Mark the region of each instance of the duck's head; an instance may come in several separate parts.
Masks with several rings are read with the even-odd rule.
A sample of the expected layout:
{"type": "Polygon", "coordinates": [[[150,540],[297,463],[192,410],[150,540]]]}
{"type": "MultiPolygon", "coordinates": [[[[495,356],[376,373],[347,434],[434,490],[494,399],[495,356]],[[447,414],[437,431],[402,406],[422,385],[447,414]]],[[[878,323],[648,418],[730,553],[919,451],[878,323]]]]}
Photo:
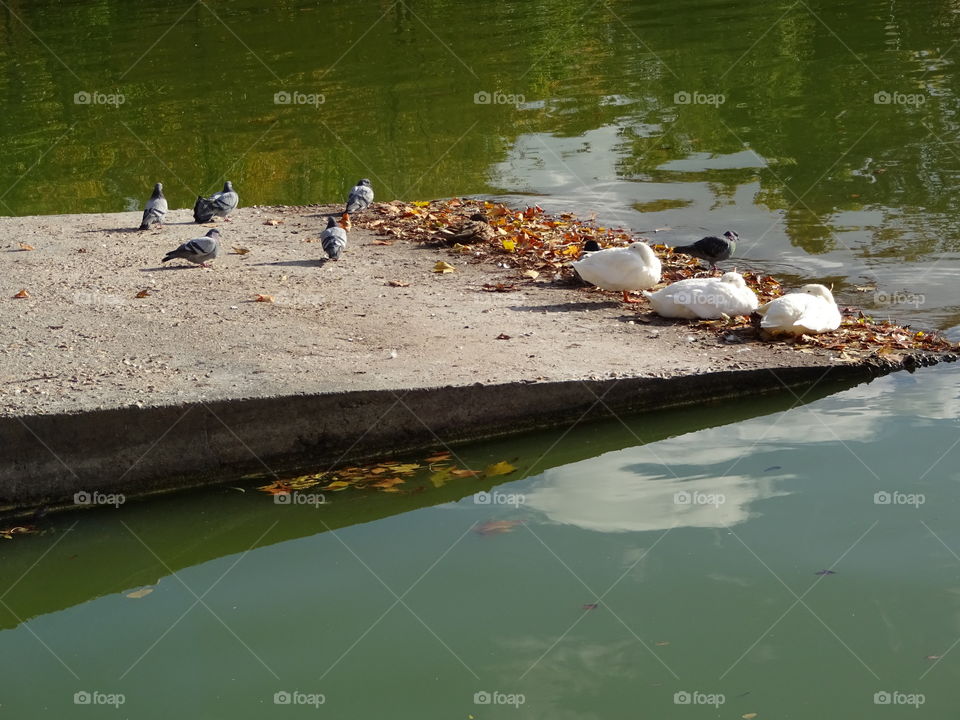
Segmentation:
{"type": "Polygon", "coordinates": [[[729,231],[724,232],[723,236],[731,242],[735,242],[739,240],[739,235],[735,231],[731,231],[727,230],[729,231]]]}
{"type": "Polygon", "coordinates": [[[721,278],[721,281],[732,285],[739,288],[746,288],[746,283],[742,275],[737,272],[733,271],[725,273],[721,278]]]}
{"type": "Polygon", "coordinates": [[[828,288],[821,284],[808,284],[800,287],[800,292],[802,292],[816,296],[824,299],[831,303],[834,303],[834,299],[832,293],[828,288]]]}

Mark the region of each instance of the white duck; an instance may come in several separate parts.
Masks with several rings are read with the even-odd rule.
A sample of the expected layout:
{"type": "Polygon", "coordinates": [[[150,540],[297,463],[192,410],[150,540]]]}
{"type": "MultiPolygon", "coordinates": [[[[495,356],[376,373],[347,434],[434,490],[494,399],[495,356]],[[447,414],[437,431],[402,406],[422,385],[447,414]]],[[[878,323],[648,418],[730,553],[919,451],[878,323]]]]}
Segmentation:
{"type": "Polygon", "coordinates": [[[586,254],[581,260],[571,263],[578,274],[586,281],[602,289],[622,292],[624,302],[640,302],[629,298],[628,291],[650,290],[660,281],[661,271],[661,262],[652,249],[643,242],[634,242],[628,246],[604,249],[586,254]]]}
{"type": "Polygon", "coordinates": [[[758,313],[762,316],[761,327],[771,333],[796,335],[807,334],[819,334],[837,329],[841,323],[841,314],[830,290],[821,284],[806,284],[799,291],[776,298],[758,309],[758,313]]]}
{"type": "Polygon", "coordinates": [[[746,284],[742,275],[736,272],[728,272],[719,278],[693,278],[679,281],[653,293],[643,292],[655,312],[663,317],[690,319],[716,319],[723,316],[749,315],[757,309],[759,302],[755,293],[746,284]]]}

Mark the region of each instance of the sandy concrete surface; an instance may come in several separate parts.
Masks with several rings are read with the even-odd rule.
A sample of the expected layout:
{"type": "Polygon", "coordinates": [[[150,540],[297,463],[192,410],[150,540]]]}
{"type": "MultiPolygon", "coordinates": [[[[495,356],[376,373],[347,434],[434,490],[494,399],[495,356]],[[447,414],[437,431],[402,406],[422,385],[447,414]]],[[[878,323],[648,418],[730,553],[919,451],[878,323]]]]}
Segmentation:
{"type": "Polygon", "coordinates": [[[3,271],[0,277],[0,414],[24,416],[109,408],[326,392],[615,377],[667,377],[724,370],[832,364],[834,352],[800,352],[780,344],[726,344],[713,334],[654,317],[645,305],[626,306],[609,293],[521,277],[516,270],[471,262],[470,256],[399,240],[381,246],[371,232],[354,228],[341,262],[326,262],[318,239],[331,206],[240,208],[229,222],[217,222],[223,233],[221,254],[208,271],[177,260],[161,265],[164,253],[215,225],[194,225],[189,209],[170,211],[164,228],[138,232],[140,213],[0,218],[3,271]],[[507,293],[484,292],[484,283],[516,282],[521,290],[507,293]],[[457,271],[443,275],[432,272],[438,259],[452,263],[457,271]],[[256,295],[270,295],[274,302],[255,302],[256,295]],[[248,248],[248,254],[232,254],[232,248],[248,248]],[[23,289],[30,297],[13,298],[23,289]]]}

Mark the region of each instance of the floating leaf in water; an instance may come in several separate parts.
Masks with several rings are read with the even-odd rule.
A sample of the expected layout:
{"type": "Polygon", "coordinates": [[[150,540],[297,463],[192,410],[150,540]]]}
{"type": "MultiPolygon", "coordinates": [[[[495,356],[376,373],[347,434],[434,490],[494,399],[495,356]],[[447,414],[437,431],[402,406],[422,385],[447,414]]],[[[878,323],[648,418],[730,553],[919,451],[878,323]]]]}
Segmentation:
{"type": "Polygon", "coordinates": [[[258,489],[271,495],[286,494],[290,492],[292,488],[282,481],[276,481],[268,485],[259,486],[258,489]]]}
{"type": "Polygon", "coordinates": [[[5,528],[0,528],[0,538],[11,540],[14,535],[25,534],[32,534],[36,533],[36,529],[34,527],[27,525],[19,525],[17,526],[12,526],[5,528]]]}
{"type": "Polygon", "coordinates": [[[929,655],[924,659],[931,660],[937,660],[942,659],[943,655],[929,655]]]}
{"type": "Polygon", "coordinates": [[[670,644],[669,641],[659,641],[654,644],[657,646],[666,646],[670,644]]]}
{"type": "Polygon", "coordinates": [[[520,524],[520,521],[500,520],[496,521],[489,521],[479,525],[474,528],[474,532],[481,535],[486,535],[499,534],[511,532],[516,525],[520,524]]]}
{"type": "Polygon", "coordinates": [[[599,607],[599,603],[585,603],[587,604],[583,604],[582,609],[588,611],[597,609],[599,607]]]}
{"type": "Polygon", "coordinates": [[[470,470],[466,469],[455,469],[451,471],[452,475],[459,477],[475,477],[481,474],[479,471],[470,470]]]}
{"type": "Polygon", "coordinates": [[[451,459],[451,452],[439,452],[429,457],[425,458],[424,462],[431,463],[451,459]]]}
{"type": "Polygon", "coordinates": [[[350,483],[346,481],[338,480],[325,485],[323,489],[326,490],[337,491],[341,491],[349,487],[350,483]]]}
{"type": "Polygon", "coordinates": [[[438,488],[443,486],[451,479],[453,468],[450,466],[441,466],[432,473],[429,479],[433,486],[438,488]]]}
{"type": "Polygon", "coordinates": [[[501,461],[487,467],[484,471],[484,474],[488,477],[492,477],[502,475],[506,475],[515,472],[517,468],[506,461],[501,461]]]}
{"type": "Polygon", "coordinates": [[[392,477],[383,479],[371,484],[371,487],[382,489],[390,489],[399,484],[405,483],[406,481],[399,477],[392,477]]]}
{"type": "Polygon", "coordinates": [[[771,472],[775,470],[779,470],[783,468],[782,467],[777,465],[775,465],[764,469],[764,472],[771,472]]]}
{"type": "Polygon", "coordinates": [[[758,713],[752,712],[751,713],[747,713],[742,715],[743,720],[752,720],[758,716],[758,713]]]}
{"type": "Polygon", "coordinates": [[[145,587],[140,589],[126,594],[126,598],[136,599],[140,599],[153,592],[154,588],[152,587],[145,587]]]}
{"type": "Polygon", "coordinates": [[[828,569],[822,569],[824,570],[817,571],[815,574],[819,576],[823,576],[836,574],[836,572],[832,570],[828,569]]]}

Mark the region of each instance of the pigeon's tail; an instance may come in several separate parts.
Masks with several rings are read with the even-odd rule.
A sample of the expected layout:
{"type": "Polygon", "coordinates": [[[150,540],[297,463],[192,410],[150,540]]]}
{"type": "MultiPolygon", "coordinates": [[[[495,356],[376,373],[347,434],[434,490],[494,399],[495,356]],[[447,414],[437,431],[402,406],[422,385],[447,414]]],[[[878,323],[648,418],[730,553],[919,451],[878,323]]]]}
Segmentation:
{"type": "Polygon", "coordinates": [[[676,253],[689,254],[687,255],[699,256],[699,250],[693,245],[689,245],[685,246],[678,246],[673,248],[673,252],[676,253]]]}
{"type": "Polygon", "coordinates": [[[152,225],[157,224],[157,225],[161,224],[161,216],[151,208],[144,211],[142,222],[139,229],[142,230],[148,230],[152,225]]]}
{"type": "Polygon", "coordinates": [[[194,207],[193,216],[196,223],[206,223],[213,219],[215,213],[215,209],[212,203],[202,196],[198,196],[194,207]]]}
{"type": "Polygon", "coordinates": [[[330,259],[334,261],[340,260],[339,259],[346,243],[341,237],[332,235],[323,238],[322,245],[323,249],[330,259]]]}
{"type": "Polygon", "coordinates": [[[173,259],[184,258],[188,257],[179,247],[178,249],[168,252],[162,260],[162,262],[166,262],[173,259]]]}
{"type": "Polygon", "coordinates": [[[344,214],[348,215],[356,212],[361,209],[361,204],[360,200],[354,197],[351,197],[348,202],[346,206],[344,214]]]}

